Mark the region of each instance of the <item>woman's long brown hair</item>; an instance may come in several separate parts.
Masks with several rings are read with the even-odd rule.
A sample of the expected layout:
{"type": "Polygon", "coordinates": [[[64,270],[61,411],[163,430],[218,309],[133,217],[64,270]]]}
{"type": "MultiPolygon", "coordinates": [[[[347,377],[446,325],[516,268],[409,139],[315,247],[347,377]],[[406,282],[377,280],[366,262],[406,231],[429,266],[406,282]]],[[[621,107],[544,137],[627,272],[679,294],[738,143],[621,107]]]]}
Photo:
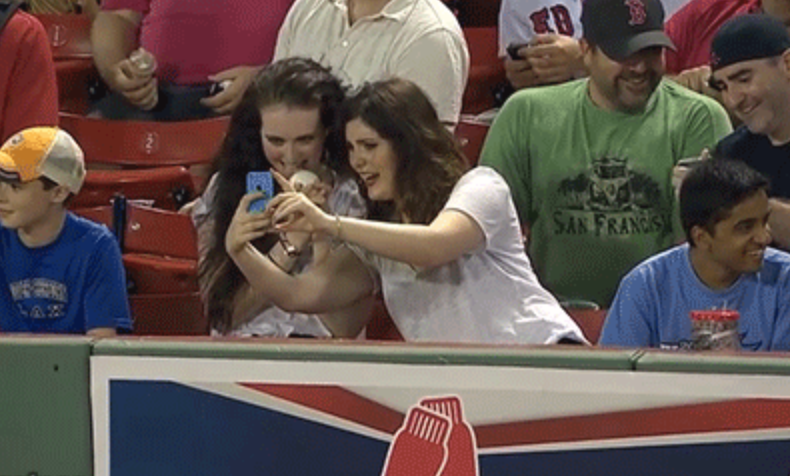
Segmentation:
{"type": "Polygon", "coordinates": [[[398,160],[395,181],[396,199],[391,203],[370,203],[371,218],[386,220],[406,218],[410,223],[429,224],[442,210],[456,183],[468,168],[468,164],[455,137],[440,121],[430,101],[418,86],[404,79],[395,78],[364,85],[345,101],[341,117],[343,127],[353,120],[359,119],[392,145],[398,160]]]}
{"type": "MultiPolygon", "coordinates": [[[[212,167],[217,176],[212,203],[207,203],[209,210],[209,221],[213,223],[208,250],[200,263],[199,270],[210,326],[222,333],[232,329],[232,312],[235,299],[246,280],[225,250],[225,235],[240,200],[246,192],[246,174],[251,171],[270,169],[270,164],[264,154],[261,132],[262,124],[261,111],[267,107],[277,105],[318,109],[321,122],[327,133],[324,163],[337,172],[344,172],[343,157],[343,135],[336,129],[338,112],[346,93],[339,81],[328,69],[309,59],[292,58],[273,63],[265,67],[256,77],[245,93],[241,102],[233,113],[227,134],[212,167]]],[[[267,251],[277,242],[276,235],[268,235],[253,244],[263,251],[267,251]]]]}

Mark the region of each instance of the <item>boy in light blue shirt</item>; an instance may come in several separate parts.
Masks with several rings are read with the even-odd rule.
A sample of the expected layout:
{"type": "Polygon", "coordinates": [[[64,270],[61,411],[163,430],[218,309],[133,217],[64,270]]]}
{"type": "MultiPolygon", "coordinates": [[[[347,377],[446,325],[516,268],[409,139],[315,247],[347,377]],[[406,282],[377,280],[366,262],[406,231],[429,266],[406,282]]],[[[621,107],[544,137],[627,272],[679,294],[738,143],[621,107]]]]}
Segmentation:
{"type": "Polygon", "coordinates": [[[768,182],[764,177],[740,161],[714,159],[702,163],[690,170],[681,187],[680,196],[681,219],[688,243],[653,256],[636,267],[623,278],[604,325],[600,342],[604,346],[690,348],[691,338],[690,311],[721,308],[734,309],[740,313],[739,327],[741,347],[746,350],[790,350],[790,254],[768,247],[771,237],[768,223],[770,208],[767,192],[768,182]]]}

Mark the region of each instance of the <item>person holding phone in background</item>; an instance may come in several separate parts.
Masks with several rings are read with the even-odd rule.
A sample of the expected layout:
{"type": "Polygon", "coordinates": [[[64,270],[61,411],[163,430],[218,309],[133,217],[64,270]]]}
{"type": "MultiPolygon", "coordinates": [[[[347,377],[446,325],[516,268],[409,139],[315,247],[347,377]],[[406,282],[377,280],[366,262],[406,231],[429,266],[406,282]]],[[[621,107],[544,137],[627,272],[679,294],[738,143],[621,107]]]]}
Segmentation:
{"type": "MultiPolygon", "coordinates": [[[[225,250],[225,235],[239,200],[247,193],[249,179],[253,187],[269,171],[277,171],[281,177],[280,186],[285,190],[292,190],[288,180],[307,175],[321,179],[307,187],[294,180],[295,186],[331,213],[361,217],[367,212],[355,180],[341,164],[341,139],[334,130],[335,115],[345,95],[339,81],[325,68],[308,59],[294,58],[269,64],[257,75],[234,114],[220,152],[213,166],[215,172],[203,196],[189,207],[199,231],[201,252],[200,277],[212,329],[223,334],[275,336],[282,337],[294,335],[324,337],[335,335],[355,335],[360,329],[328,329],[317,316],[287,312],[272,306],[270,301],[252,289],[225,250]]],[[[308,233],[275,234],[255,244],[277,268],[288,273],[299,273],[321,252],[312,246],[308,233]]],[[[345,312],[367,314],[370,303],[362,302],[345,312]]]]}
{"type": "MultiPolygon", "coordinates": [[[[518,89],[563,82],[586,75],[581,47],[578,40],[582,38],[581,15],[583,0],[502,0],[500,9],[498,26],[499,32],[500,56],[503,60],[507,78],[513,88],[518,89]]],[[[662,2],[667,20],[671,18],[674,13],[686,4],[687,0],[666,0],[662,2]]]]}
{"type": "Polygon", "coordinates": [[[500,56],[503,60],[507,79],[515,90],[524,88],[567,81],[585,74],[581,51],[578,42],[582,32],[581,18],[582,0],[502,0],[498,22],[500,51],[500,56]]]}
{"type": "Polygon", "coordinates": [[[362,181],[371,203],[371,220],[343,217],[326,212],[301,193],[282,193],[274,198],[263,214],[249,214],[248,207],[260,194],[249,194],[241,200],[226,237],[226,250],[256,292],[268,297],[279,306],[293,311],[321,313],[344,307],[374,293],[380,284],[386,305],[398,329],[407,341],[549,344],[561,342],[586,343],[582,333],[552,295],[540,286],[524,251],[516,213],[506,182],[492,169],[480,166],[466,173],[467,163],[453,135],[443,126],[425,94],[412,82],[398,78],[366,84],[346,102],[341,119],[345,129],[350,164],[362,181]],[[252,244],[255,240],[280,231],[305,232],[332,242],[327,258],[299,275],[289,275],[252,244]]]}
{"type": "Polygon", "coordinates": [[[245,90],[261,67],[271,61],[278,30],[293,0],[238,1],[228,2],[209,0],[104,0],[93,24],[91,35],[93,56],[97,69],[110,91],[96,103],[94,113],[109,119],[166,120],[186,120],[229,114],[239,103],[245,90]],[[147,53],[146,65],[156,64],[156,68],[139,66],[131,54],[141,49],[147,53]],[[212,83],[223,86],[210,93],[212,83]]]}

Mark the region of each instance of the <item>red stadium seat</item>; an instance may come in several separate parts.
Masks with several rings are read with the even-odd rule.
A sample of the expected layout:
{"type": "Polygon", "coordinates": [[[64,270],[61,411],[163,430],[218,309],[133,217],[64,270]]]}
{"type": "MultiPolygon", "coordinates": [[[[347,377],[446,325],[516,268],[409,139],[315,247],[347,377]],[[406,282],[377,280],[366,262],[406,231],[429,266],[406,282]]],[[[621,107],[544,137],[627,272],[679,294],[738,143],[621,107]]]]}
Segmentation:
{"type": "Polygon", "coordinates": [[[574,308],[570,307],[565,309],[581,329],[586,338],[594,345],[598,342],[607,313],[607,309],[596,309],[574,308]]]}
{"type": "Polygon", "coordinates": [[[208,333],[208,323],[204,312],[198,285],[197,238],[195,229],[190,216],[136,205],[123,199],[116,199],[113,205],[73,210],[79,215],[106,225],[112,230],[121,226],[120,239],[124,267],[126,271],[130,307],[134,324],[134,333],[140,335],[204,335],[208,333]],[[118,212],[124,210],[125,214],[118,212]]]}
{"type": "Polygon", "coordinates": [[[487,132],[490,126],[484,123],[462,119],[456,127],[454,132],[460,143],[463,151],[471,166],[477,165],[487,132]]]}
{"type": "Polygon", "coordinates": [[[148,167],[183,166],[190,167],[193,178],[194,188],[201,191],[206,179],[206,171],[220,147],[229,123],[230,118],[226,116],[208,119],[172,122],[142,121],[116,121],[86,117],[61,111],[60,118],[60,126],[71,134],[84,150],[86,163],[90,170],[98,167],[143,168],[148,167]]]}
{"type": "Polygon", "coordinates": [[[456,15],[461,26],[464,27],[497,27],[501,0],[460,0],[454,3],[457,11],[456,15]]]}
{"type": "Polygon", "coordinates": [[[100,206],[88,208],[77,208],[71,210],[77,215],[100,224],[104,224],[111,232],[114,228],[112,206],[100,206]]]}
{"type": "Polygon", "coordinates": [[[75,209],[75,213],[88,219],[104,224],[112,230],[122,227],[118,233],[124,264],[132,293],[149,294],[181,293],[198,291],[197,277],[198,265],[197,237],[195,228],[189,216],[127,203],[124,216],[120,218],[113,211],[118,208],[112,205],[90,208],[75,209]]]}
{"type": "Polygon", "coordinates": [[[371,312],[371,317],[365,329],[365,339],[372,340],[405,341],[392,320],[386,308],[386,306],[380,294],[375,300],[373,308],[371,312]]]}
{"type": "Polygon", "coordinates": [[[53,55],[53,60],[58,61],[68,59],[86,59],[92,62],[91,29],[92,22],[88,15],[78,14],[36,14],[35,16],[42,24],[48,36],[53,55]]]}
{"type": "Polygon", "coordinates": [[[153,200],[153,206],[168,210],[176,210],[182,206],[195,195],[195,187],[192,175],[184,166],[169,166],[156,168],[125,170],[88,170],[82,190],[73,200],[70,206],[74,208],[82,208],[106,205],[110,203],[115,196],[122,195],[128,199],[136,199],[153,200]]]}
{"type": "Polygon", "coordinates": [[[93,118],[67,113],[60,113],[60,126],[74,137],[84,151],[87,164],[104,164],[130,168],[202,165],[211,163],[221,144],[228,126],[229,120],[227,116],[208,119],[172,122],[142,121],[116,121],[93,118]]]}
{"type": "Polygon", "coordinates": [[[207,335],[209,331],[208,321],[203,310],[200,294],[196,292],[191,293],[144,295],[130,295],[130,308],[133,320],[133,332],[137,335],[207,335]]]}
{"type": "Polygon", "coordinates": [[[135,205],[130,203],[127,207],[127,214],[123,237],[124,252],[146,254],[174,258],[198,260],[197,234],[194,224],[190,216],[173,212],[135,205]]]}
{"type": "Polygon", "coordinates": [[[88,15],[76,14],[36,14],[36,18],[42,23],[49,39],[55,65],[58,87],[60,106],[60,110],[83,114],[87,112],[89,105],[89,85],[98,80],[98,73],[95,68],[92,57],[92,48],[90,39],[91,21],[88,15]]]}
{"type": "Polygon", "coordinates": [[[497,86],[506,82],[504,66],[498,54],[498,36],[496,25],[484,27],[465,27],[463,31],[469,48],[470,58],[470,69],[468,82],[463,99],[463,112],[476,114],[494,107],[494,90],[497,86]]]}
{"type": "Polygon", "coordinates": [[[122,258],[127,274],[131,294],[174,294],[198,291],[197,273],[198,269],[197,261],[193,260],[132,253],[125,253],[122,258]]]}

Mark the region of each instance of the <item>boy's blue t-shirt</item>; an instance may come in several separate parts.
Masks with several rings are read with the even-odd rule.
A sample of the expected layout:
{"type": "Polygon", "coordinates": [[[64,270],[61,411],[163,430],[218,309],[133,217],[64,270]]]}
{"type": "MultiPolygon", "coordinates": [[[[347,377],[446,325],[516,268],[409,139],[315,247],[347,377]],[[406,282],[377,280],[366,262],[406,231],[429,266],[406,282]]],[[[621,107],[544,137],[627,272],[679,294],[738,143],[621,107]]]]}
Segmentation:
{"type": "Polygon", "coordinates": [[[106,227],[68,213],[63,229],[57,239],[51,244],[38,248],[29,248],[20,241],[17,231],[0,226],[0,331],[7,332],[57,333],[82,333],[95,328],[106,327],[130,330],[132,326],[120,249],[114,237],[106,227]]]}
{"type": "Polygon", "coordinates": [[[671,249],[648,259],[629,272],[622,280],[603,327],[599,344],[635,347],[688,348],[691,341],[690,311],[725,308],[738,310],[740,314],[739,328],[742,349],[768,351],[790,350],[790,254],[771,248],[766,249],[762,268],[758,272],[745,274],[725,290],[712,290],[700,281],[692,267],[689,256],[689,245],[685,244],[671,249]]]}

